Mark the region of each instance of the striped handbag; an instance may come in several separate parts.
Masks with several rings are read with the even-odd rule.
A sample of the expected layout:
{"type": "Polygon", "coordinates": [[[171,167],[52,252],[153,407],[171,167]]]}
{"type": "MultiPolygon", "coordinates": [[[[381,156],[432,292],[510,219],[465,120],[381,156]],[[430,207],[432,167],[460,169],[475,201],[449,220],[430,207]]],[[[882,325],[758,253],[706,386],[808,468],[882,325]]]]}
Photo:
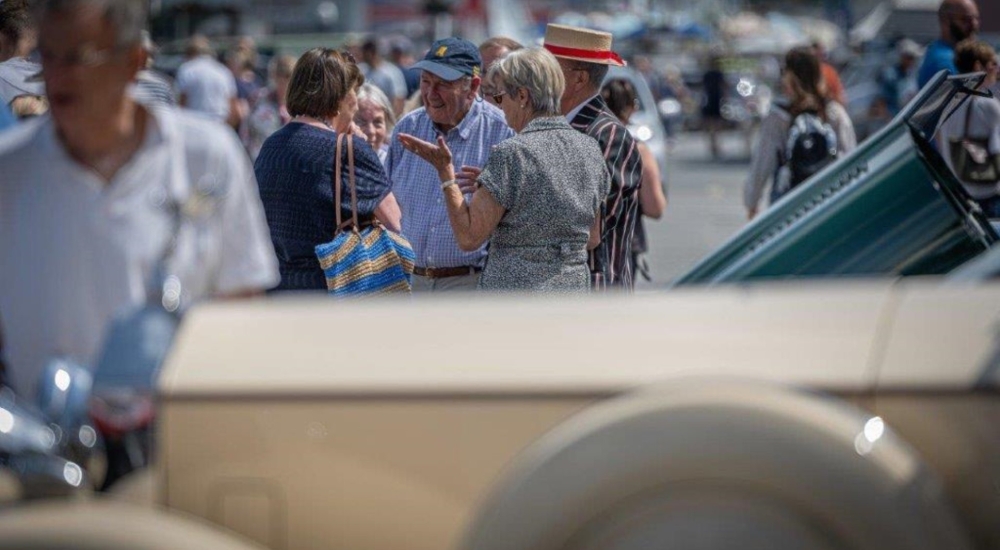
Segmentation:
{"type": "Polygon", "coordinates": [[[353,149],[352,138],[341,134],[337,136],[333,187],[337,228],[333,241],[315,246],[315,253],[324,272],[329,293],[338,297],[351,297],[375,295],[411,291],[410,281],[414,265],[415,255],[409,242],[401,236],[387,229],[376,220],[362,228],[358,221],[353,149]],[[342,222],[341,209],[341,153],[344,140],[347,145],[348,175],[351,191],[352,218],[348,223],[342,222]]]}

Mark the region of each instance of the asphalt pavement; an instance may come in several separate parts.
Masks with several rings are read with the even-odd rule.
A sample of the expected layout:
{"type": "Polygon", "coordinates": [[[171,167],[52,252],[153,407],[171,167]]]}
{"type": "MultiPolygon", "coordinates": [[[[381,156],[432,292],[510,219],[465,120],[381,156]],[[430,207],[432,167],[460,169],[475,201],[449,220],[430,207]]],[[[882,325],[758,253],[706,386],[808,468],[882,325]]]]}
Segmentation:
{"type": "Polygon", "coordinates": [[[729,239],[747,222],[742,202],[742,187],[750,163],[744,136],[735,133],[722,135],[722,157],[718,160],[711,159],[706,135],[699,133],[685,133],[680,135],[671,153],[667,177],[668,193],[668,206],[661,220],[645,220],[650,243],[647,258],[653,280],[651,284],[640,280],[638,287],[663,286],[692,267],[702,258],[729,239]]]}

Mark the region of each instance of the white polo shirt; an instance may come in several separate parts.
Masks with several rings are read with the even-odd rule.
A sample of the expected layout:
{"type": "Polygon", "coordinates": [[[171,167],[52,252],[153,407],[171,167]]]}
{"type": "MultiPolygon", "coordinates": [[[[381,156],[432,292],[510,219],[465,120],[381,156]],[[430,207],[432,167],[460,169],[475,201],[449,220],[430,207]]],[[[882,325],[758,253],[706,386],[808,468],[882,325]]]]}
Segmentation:
{"type": "Polygon", "coordinates": [[[147,300],[147,284],[174,231],[174,218],[166,204],[182,204],[189,213],[179,231],[173,272],[183,280],[186,301],[239,291],[271,288],[279,282],[277,265],[251,166],[234,133],[220,124],[165,107],[153,109],[142,146],[107,186],[97,174],[71,159],[58,141],[52,120],[45,115],[0,135],[0,326],[13,385],[23,395],[33,398],[37,379],[45,362],[55,356],[67,356],[89,367],[96,362],[106,326],[113,317],[141,307],[147,300]]]}

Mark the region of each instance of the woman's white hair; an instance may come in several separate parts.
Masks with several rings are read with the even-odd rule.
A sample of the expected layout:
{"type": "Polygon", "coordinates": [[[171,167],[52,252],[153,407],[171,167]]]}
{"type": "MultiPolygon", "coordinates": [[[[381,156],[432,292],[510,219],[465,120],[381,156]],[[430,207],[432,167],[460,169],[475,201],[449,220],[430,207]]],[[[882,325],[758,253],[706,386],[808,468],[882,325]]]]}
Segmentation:
{"type": "Polygon", "coordinates": [[[390,101],[386,95],[380,88],[370,83],[364,83],[357,93],[357,99],[359,103],[364,100],[370,100],[382,109],[385,119],[387,135],[391,133],[396,123],[395,114],[390,101]]]}
{"type": "Polygon", "coordinates": [[[557,59],[549,51],[542,48],[524,48],[509,53],[492,63],[486,78],[509,95],[514,95],[519,88],[524,88],[528,93],[533,111],[546,115],[557,115],[561,114],[560,103],[565,87],[565,80],[557,59]]]}

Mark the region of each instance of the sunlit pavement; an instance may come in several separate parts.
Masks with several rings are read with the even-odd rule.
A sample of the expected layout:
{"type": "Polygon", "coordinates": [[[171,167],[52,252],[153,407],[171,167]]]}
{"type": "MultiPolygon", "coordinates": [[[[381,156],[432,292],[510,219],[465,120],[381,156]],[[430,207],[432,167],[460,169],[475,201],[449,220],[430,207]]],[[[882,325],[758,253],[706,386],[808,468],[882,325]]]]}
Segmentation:
{"type": "Polygon", "coordinates": [[[653,282],[648,283],[640,279],[638,287],[663,286],[695,265],[697,261],[723,243],[746,223],[746,215],[742,203],[742,187],[749,165],[746,141],[741,134],[730,133],[721,135],[722,155],[718,161],[711,158],[707,137],[699,133],[680,134],[671,154],[668,178],[668,207],[663,217],[658,221],[646,219],[650,250],[647,256],[653,282]]]}

